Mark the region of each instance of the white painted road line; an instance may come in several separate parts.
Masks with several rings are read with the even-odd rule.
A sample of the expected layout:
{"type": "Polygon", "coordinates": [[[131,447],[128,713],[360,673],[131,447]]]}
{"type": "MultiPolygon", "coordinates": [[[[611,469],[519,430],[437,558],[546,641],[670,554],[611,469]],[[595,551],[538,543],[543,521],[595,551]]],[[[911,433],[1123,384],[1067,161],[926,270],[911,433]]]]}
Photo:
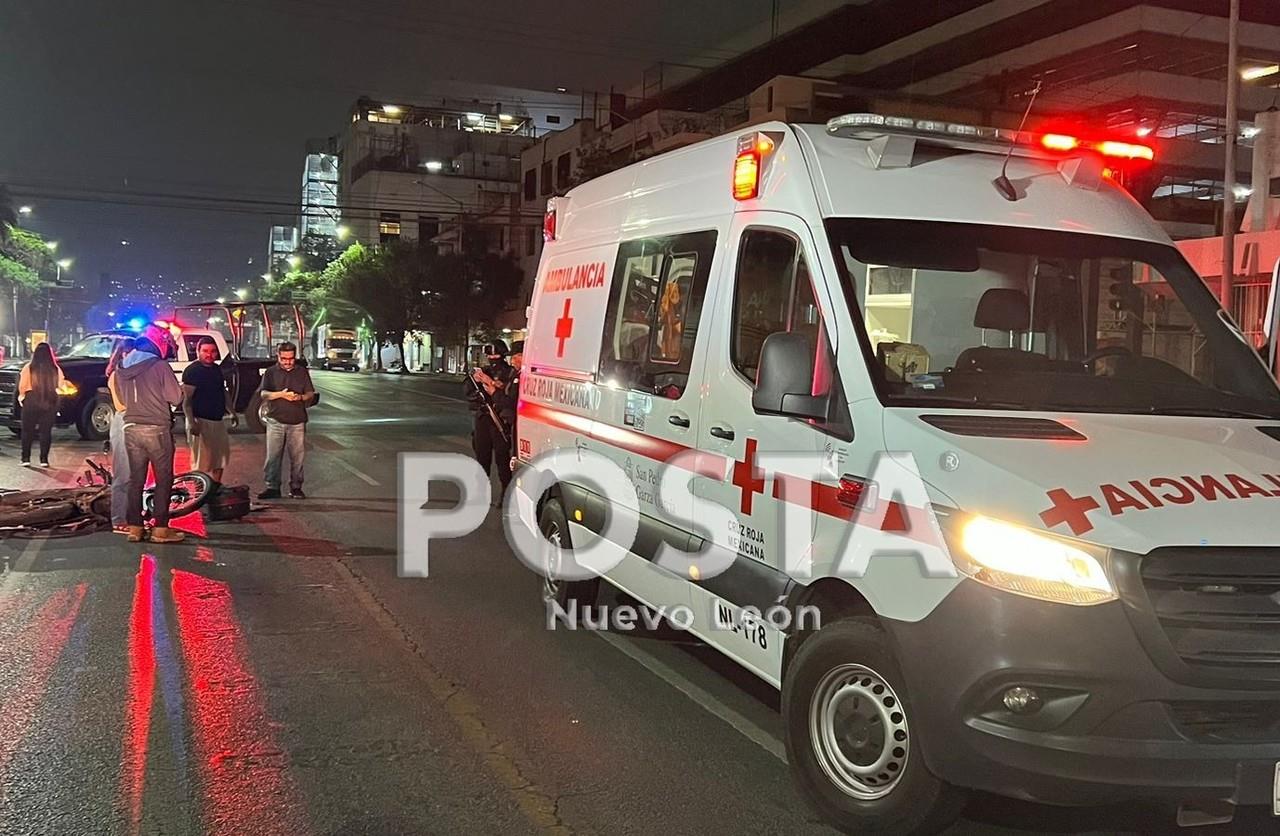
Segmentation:
{"type": "Polygon", "coordinates": [[[468,402],[466,399],[453,397],[430,392],[421,392],[420,394],[437,399],[447,401],[458,403],[467,404],[468,402]]]}
{"type": "Polygon", "coordinates": [[[382,484],[353,466],[348,464],[339,458],[333,456],[333,460],[341,467],[354,475],[358,478],[370,485],[376,487],[382,484]]]}
{"type": "MultiPolygon", "coordinates": [[[[6,555],[5,559],[11,568],[17,571],[29,572],[44,545],[44,538],[34,537],[26,541],[16,558],[6,555]]],[[[10,542],[21,542],[19,539],[10,542]]]]}
{"type": "Polygon", "coordinates": [[[705,710],[719,718],[782,762],[786,763],[785,745],[780,740],[746,717],[726,706],[712,695],[655,657],[621,636],[602,631],[596,634],[614,647],[684,694],[705,710]]]}

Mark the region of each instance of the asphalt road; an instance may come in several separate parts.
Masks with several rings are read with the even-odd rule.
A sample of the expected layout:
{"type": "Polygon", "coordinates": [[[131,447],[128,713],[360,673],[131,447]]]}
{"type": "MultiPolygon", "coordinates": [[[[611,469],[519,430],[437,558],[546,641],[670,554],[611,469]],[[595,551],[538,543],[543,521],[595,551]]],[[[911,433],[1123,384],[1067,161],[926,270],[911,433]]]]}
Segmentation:
{"type": "MultiPolygon", "coordinates": [[[[495,510],[473,536],[432,546],[430,579],[401,579],[395,574],[397,454],[406,450],[469,450],[468,421],[457,383],[426,378],[317,372],[323,396],[310,424],[305,501],[279,500],[239,522],[204,525],[190,517],[183,525],[199,536],[184,545],[137,547],[108,532],[68,539],[0,542],[0,834],[61,834],[832,833],[807,810],[789,785],[775,693],[701,648],[657,637],[548,630],[538,595],[539,580],[511,556],[495,510]]],[[[978,796],[953,834],[1111,833],[1153,830],[1168,823],[1136,808],[1063,811],[978,796]]],[[[50,472],[18,469],[16,440],[0,439],[0,486],[20,488],[70,484],[94,446],[59,432],[50,472]]],[[[260,488],[261,438],[237,433],[228,481],[260,488]]],[[[1231,828],[1196,831],[1256,833],[1271,821],[1249,817],[1231,828]]]]}

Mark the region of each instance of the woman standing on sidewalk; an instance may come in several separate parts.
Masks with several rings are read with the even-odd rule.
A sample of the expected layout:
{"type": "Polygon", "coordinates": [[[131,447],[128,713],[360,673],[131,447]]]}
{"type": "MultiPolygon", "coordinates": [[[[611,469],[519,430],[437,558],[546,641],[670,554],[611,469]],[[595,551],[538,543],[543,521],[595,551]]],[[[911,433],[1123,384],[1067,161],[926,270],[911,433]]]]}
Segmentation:
{"type": "Polygon", "coordinates": [[[21,370],[18,388],[18,401],[22,408],[21,425],[21,464],[26,467],[31,466],[30,458],[33,441],[38,431],[40,444],[40,466],[47,468],[52,438],[52,431],[58,410],[58,393],[66,381],[48,343],[43,342],[36,346],[32,359],[21,370]]]}
{"type": "Polygon", "coordinates": [[[113,373],[122,365],[124,360],[134,349],[135,341],[131,338],[124,338],[117,343],[109,360],[106,372],[109,383],[109,389],[115,411],[111,420],[109,432],[109,445],[112,459],[111,514],[113,529],[119,533],[127,533],[126,520],[130,470],[124,435],[124,404],[114,387],[110,385],[113,373]]]}

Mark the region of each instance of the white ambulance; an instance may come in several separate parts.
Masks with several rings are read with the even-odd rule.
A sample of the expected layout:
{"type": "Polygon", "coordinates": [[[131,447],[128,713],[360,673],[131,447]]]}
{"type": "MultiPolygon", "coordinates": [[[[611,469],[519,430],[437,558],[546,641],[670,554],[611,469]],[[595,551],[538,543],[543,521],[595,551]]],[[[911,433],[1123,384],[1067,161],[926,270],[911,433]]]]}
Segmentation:
{"type": "MultiPolygon", "coordinates": [[[[1139,799],[1165,804],[1185,825],[1229,819],[1240,804],[1280,809],[1280,392],[1262,360],[1161,229],[1117,181],[1130,164],[1151,159],[1150,147],[1116,139],[1022,132],[855,113],[818,126],[769,123],[644,161],[586,183],[550,202],[526,345],[516,453],[525,463],[553,450],[591,451],[614,462],[634,487],[639,531],[603,579],[652,608],[688,608],[695,635],[781,690],[788,759],[802,795],[831,822],[851,832],[932,833],[948,824],[971,789],[1061,805],[1139,799]],[[943,540],[951,576],[928,572],[911,556],[875,555],[857,578],[836,571],[851,532],[943,540]],[[694,553],[726,538],[737,558],[715,575],[657,565],[661,543],[694,553]],[[782,540],[788,505],[812,505],[807,571],[797,573],[782,540]],[[893,454],[908,454],[923,486],[920,498],[878,489],[876,471],[893,454]],[[815,455],[827,463],[821,475],[789,472],[775,453],[815,455]],[[677,459],[687,471],[689,491],[659,494],[664,467],[677,459]],[[820,627],[771,617],[777,609],[819,608],[820,627]]],[[[589,480],[564,480],[536,499],[541,533],[566,548],[596,542],[621,501],[589,480]]],[[[593,600],[597,581],[548,579],[544,594],[558,602],[593,600]]]]}

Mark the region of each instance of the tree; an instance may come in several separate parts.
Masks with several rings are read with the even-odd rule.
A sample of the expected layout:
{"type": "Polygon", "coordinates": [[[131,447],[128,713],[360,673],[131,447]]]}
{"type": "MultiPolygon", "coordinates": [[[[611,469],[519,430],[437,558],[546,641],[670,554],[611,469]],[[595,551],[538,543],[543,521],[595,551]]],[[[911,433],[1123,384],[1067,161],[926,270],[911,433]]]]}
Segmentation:
{"type": "Polygon", "coordinates": [[[301,239],[298,252],[301,262],[298,269],[308,272],[321,272],[330,264],[340,257],[344,250],[340,242],[335,237],[314,233],[309,233],[301,239]]]}
{"type": "MultiPolygon", "coordinates": [[[[408,242],[387,244],[375,251],[362,249],[357,253],[344,253],[340,270],[341,276],[335,288],[338,295],[367,311],[372,321],[375,343],[378,348],[389,340],[399,348],[401,368],[405,368],[403,349],[405,333],[421,323],[426,298],[428,262],[437,257],[432,251],[408,242]]],[[[375,367],[380,366],[380,351],[375,351],[375,367]]]]}
{"type": "Polygon", "coordinates": [[[19,286],[30,291],[40,290],[52,284],[53,259],[45,241],[35,233],[10,225],[6,239],[0,243],[0,279],[12,286],[19,286]]]}
{"type": "Polygon", "coordinates": [[[491,328],[495,319],[520,289],[524,275],[514,257],[490,252],[437,256],[431,264],[428,273],[423,320],[439,338],[444,337],[443,341],[468,344],[471,335],[476,329],[491,328]]]}
{"type": "Polygon", "coordinates": [[[11,194],[5,185],[0,185],[0,245],[8,241],[11,228],[16,227],[18,220],[18,213],[11,194]]]}
{"type": "MultiPolygon", "coordinates": [[[[53,285],[54,268],[52,255],[45,241],[36,234],[11,225],[0,223],[0,227],[6,234],[0,242],[0,284],[7,285],[14,315],[12,326],[15,354],[21,342],[17,319],[19,295],[31,296],[53,285]]],[[[0,200],[4,199],[6,195],[0,195],[0,200]]]]}

